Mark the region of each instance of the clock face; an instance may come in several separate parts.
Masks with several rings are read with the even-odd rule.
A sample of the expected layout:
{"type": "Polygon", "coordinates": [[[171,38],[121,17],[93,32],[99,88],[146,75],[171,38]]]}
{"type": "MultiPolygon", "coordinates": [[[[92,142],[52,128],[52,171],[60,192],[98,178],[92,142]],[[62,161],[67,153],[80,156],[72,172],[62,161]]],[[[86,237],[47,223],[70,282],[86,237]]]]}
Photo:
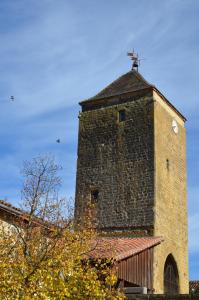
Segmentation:
{"type": "Polygon", "coordinates": [[[174,121],[173,119],[172,124],[172,128],[175,134],[176,133],[177,135],[178,131],[178,125],[175,119],[174,121]]]}

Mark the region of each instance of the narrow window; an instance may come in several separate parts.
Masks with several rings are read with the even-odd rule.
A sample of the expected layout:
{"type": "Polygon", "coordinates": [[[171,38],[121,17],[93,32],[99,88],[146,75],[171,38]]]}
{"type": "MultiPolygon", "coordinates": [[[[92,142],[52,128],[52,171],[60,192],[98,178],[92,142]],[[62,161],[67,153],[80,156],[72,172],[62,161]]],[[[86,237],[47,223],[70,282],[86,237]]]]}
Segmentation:
{"type": "Polygon", "coordinates": [[[166,161],[166,165],[168,172],[170,168],[170,163],[168,158],[166,161]]]}
{"type": "Polygon", "coordinates": [[[126,114],[125,110],[120,110],[119,113],[119,122],[124,122],[126,119],[126,114]]]}
{"type": "Polygon", "coordinates": [[[92,203],[96,203],[98,200],[99,196],[99,192],[96,188],[95,190],[92,190],[91,193],[91,201],[92,203]]]}

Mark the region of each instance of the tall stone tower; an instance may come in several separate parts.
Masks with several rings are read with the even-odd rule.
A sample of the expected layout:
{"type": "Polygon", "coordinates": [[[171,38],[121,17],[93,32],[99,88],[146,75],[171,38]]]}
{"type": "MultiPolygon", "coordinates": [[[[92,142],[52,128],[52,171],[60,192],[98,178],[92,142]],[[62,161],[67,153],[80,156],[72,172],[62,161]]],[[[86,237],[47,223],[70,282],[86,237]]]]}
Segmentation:
{"type": "Polygon", "coordinates": [[[82,217],[89,203],[95,204],[97,223],[100,229],[109,233],[116,232],[127,234],[134,232],[140,232],[149,236],[163,236],[164,242],[154,251],[153,284],[155,293],[164,293],[167,280],[167,275],[171,270],[175,276],[176,289],[181,293],[188,293],[187,209],[186,180],[186,135],[184,126],[186,119],[164,96],[156,87],[148,83],[135,69],[117,79],[95,96],[80,103],[82,110],[79,116],[79,129],[78,152],[76,191],[75,214],[76,220],[82,217]]]}

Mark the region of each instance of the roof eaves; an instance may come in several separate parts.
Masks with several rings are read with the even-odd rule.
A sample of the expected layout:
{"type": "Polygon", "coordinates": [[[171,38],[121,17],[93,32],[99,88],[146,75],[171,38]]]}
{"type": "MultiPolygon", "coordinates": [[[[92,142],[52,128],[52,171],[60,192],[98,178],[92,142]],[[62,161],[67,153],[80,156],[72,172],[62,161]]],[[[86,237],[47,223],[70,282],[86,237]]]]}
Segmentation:
{"type": "Polygon", "coordinates": [[[100,98],[89,98],[84,100],[80,102],[79,101],[79,105],[83,106],[81,105],[92,103],[106,99],[107,99],[123,95],[131,93],[135,93],[139,91],[144,91],[149,89],[154,86],[151,85],[151,86],[146,87],[141,89],[139,88],[140,89],[128,90],[130,91],[120,93],[114,94],[108,96],[104,96],[100,98]]]}
{"type": "Polygon", "coordinates": [[[154,89],[152,90],[155,90],[163,100],[164,101],[169,105],[171,109],[175,111],[183,120],[185,122],[187,121],[186,117],[179,112],[179,110],[177,110],[173,104],[158,90],[155,86],[150,86],[154,89]]]}
{"type": "MultiPolygon", "coordinates": [[[[135,93],[139,91],[144,91],[148,89],[151,89],[157,92],[162,99],[169,105],[171,109],[175,111],[179,116],[179,117],[183,119],[184,122],[188,121],[187,120],[185,116],[181,114],[169,100],[158,90],[156,86],[151,84],[146,81],[140,73],[136,72],[134,72],[135,75],[138,79],[139,80],[143,81],[146,85],[146,87],[145,88],[141,88],[130,90],[125,92],[112,94],[100,96],[97,96],[98,94],[95,96],[84,100],[80,102],[79,101],[79,105],[91,104],[100,101],[107,99],[124,95],[131,93],[135,93]]],[[[119,79],[115,80],[115,82],[121,78],[122,76],[119,79]]],[[[114,82],[110,84],[110,85],[114,83],[114,82]]],[[[104,89],[105,90],[107,87],[104,89]]]]}
{"type": "Polygon", "coordinates": [[[18,215],[20,215],[24,213],[25,212],[20,209],[11,205],[11,204],[6,202],[2,200],[0,200],[0,210],[3,210],[8,212],[11,213],[18,215]]]}

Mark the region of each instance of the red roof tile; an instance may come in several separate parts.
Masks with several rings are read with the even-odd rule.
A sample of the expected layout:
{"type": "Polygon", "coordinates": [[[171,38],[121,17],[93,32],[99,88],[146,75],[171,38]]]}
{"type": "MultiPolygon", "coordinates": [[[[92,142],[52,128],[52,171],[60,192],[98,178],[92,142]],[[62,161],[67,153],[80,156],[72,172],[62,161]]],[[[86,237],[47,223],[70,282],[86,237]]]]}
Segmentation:
{"type": "Polygon", "coordinates": [[[193,281],[189,281],[189,287],[190,291],[194,291],[194,290],[199,288],[199,280],[195,280],[193,281]]]}
{"type": "Polygon", "coordinates": [[[18,215],[23,214],[24,214],[24,211],[21,209],[14,206],[8,202],[4,201],[5,200],[0,200],[0,210],[5,210],[11,212],[9,213],[14,213],[18,215]]]}
{"type": "Polygon", "coordinates": [[[163,241],[163,237],[143,237],[139,238],[101,238],[97,239],[97,240],[93,246],[93,250],[88,254],[92,258],[114,258],[118,261],[122,260],[126,258],[134,255],[147,249],[155,246],[159,244],[163,241]]]}

